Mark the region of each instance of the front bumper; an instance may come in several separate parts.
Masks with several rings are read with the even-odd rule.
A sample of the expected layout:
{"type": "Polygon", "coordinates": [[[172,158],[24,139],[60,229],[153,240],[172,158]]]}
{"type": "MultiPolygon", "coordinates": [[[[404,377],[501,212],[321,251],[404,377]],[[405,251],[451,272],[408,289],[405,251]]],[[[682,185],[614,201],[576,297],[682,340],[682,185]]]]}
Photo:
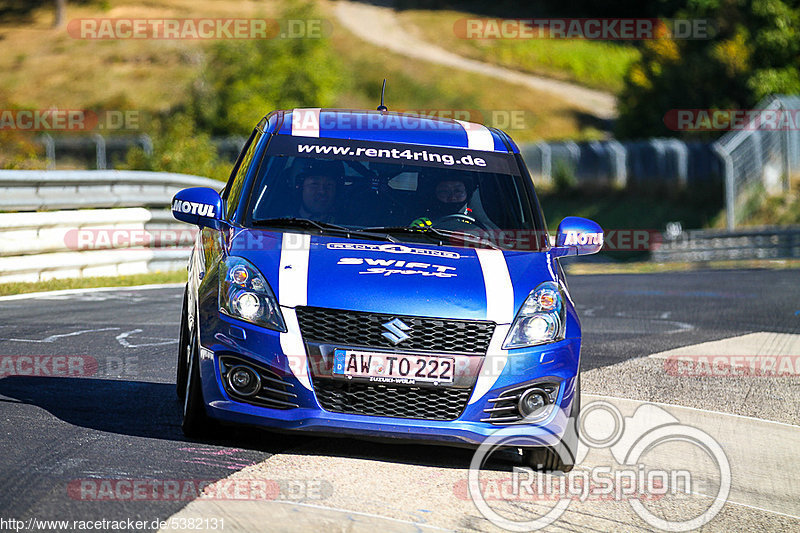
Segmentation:
{"type": "MultiPolygon", "coordinates": [[[[223,422],[287,431],[381,439],[401,439],[458,446],[476,446],[502,428],[503,434],[529,437],[531,442],[541,445],[556,445],[566,429],[574,398],[579,361],[580,338],[573,338],[543,346],[504,351],[491,348],[500,345],[493,340],[488,353],[476,367],[480,371],[473,384],[465,393],[468,399],[457,418],[448,420],[370,416],[329,411],[322,408],[315,390],[315,378],[306,365],[306,352],[292,335],[297,333],[290,325],[288,333],[280,333],[255,326],[212,312],[201,324],[200,336],[201,346],[200,369],[204,399],[210,416],[223,422]],[[219,357],[234,357],[270,371],[281,378],[295,397],[291,401],[298,407],[288,408],[271,408],[244,402],[228,394],[224,386],[219,357]],[[523,423],[504,425],[484,421],[490,416],[486,411],[497,404],[490,401],[508,390],[542,381],[558,384],[554,405],[547,417],[536,423],[523,423]]],[[[501,344],[508,329],[508,325],[496,327],[495,335],[501,344]]]]}

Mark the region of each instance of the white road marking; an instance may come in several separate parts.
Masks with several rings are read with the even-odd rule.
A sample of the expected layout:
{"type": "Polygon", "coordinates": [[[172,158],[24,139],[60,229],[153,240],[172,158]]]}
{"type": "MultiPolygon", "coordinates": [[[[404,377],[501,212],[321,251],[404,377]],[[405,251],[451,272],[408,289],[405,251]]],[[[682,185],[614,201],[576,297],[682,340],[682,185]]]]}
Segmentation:
{"type": "Polygon", "coordinates": [[[160,342],[135,344],[131,343],[127,340],[129,336],[144,332],[142,329],[136,329],[121,333],[115,337],[121,346],[128,348],[139,348],[144,347],[159,346],[178,343],[178,339],[169,339],[154,337],[142,337],[146,339],[156,339],[160,342]]]}
{"type": "Polygon", "coordinates": [[[0,338],[0,340],[5,341],[37,343],[52,343],[61,338],[63,338],[81,335],[87,333],[108,331],[119,330],[119,327],[107,327],[109,328],[104,328],[83,330],[62,334],[51,335],[42,339],[31,339],[9,338],[0,338]]]}
{"type": "Polygon", "coordinates": [[[173,283],[169,284],[157,284],[121,287],[107,287],[63,290],[38,292],[4,296],[0,296],[0,301],[10,301],[28,299],[46,298],[56,296],[64,296],[81,294],[98,292],[117,291],[136,291],[162,289],[181,288],[185,286],[185,283],[173,283]]]}
{"type": "Polygon", "coordinates": [[[706,356],[710,357],[719,356],[735,357],[742,356],[800,356],[800,334],[794,334],[767,332],[757,332],[714,341],[699,343],[649,355],[649,357],[663,359],[678,356],[706,356]]]}
{"type": "Polygon", "coordinates": [[[580,317],[593,319],[583,321],[583,333],[609,334],[609,333],[634,335],[649,334],[674,334],[694,330],[695,326],[689,323],[672,320],[665,320],[658,318],[631,315],[624,313],[618,313],[612,316],[595,315],[593,310],[583,311],[579,310],[580,317]]]}
{"type": "Polygon", "coordinates": [[[755,421],[786,426],[792,428],[800,429],[800,425],[791,424],[777,421],[768,420],[750,416],[705,409],[666,403],[633,399],[593,393],[582,393],[582,397],[587,396],[609,400],[619,400],[634,401],[642,403],[647,403],[662,407],[678,407],[682,409],[718,415],[740,418],[755,421]]]}

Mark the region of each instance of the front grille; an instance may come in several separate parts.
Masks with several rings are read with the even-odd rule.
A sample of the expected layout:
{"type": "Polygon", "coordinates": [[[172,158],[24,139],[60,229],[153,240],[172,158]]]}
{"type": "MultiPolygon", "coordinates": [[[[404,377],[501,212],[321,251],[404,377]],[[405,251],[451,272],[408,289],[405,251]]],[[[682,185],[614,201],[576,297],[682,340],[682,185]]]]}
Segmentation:
{"type": "Polygon", "coordinates": [[[559,385],[556,383],[551,383],[538,382],[528,384],[504,391],[497,398],[489,399],[490,406],[483,411],[491,415],[487,418],[482,418],[480,422],[488,422],[497,425],[505,425],[536,422],[547,417],[546,415],[528,420],[523,420],[523,416],[519,411],[517,406],[520,398],[525,391],[530,388],[539,388],[545,391],[550,400],[550,408],[546,409],[545,413],[549,414],[552,410],[552,405],[554,405],[558,395],[559,385]]]}
{"type": "Polygon", "coordinates": [[[486,354],[495,326],[494,322],[453,320],[370,313],[309,307],[297,307],[296,311],[304,341],[330,344],[374,348],[395,348],[394,344],[382,334],[388,332],[382,325],[397,317],[411,328],[404,332],[410,336],[395,347],[404,350],[425,351],[441,353],[486,354]]]}
{"type": "Polygon", "coordinates": [[[471,389],[439,388],[387,387],[356,383],[339,382],[328,379],[318,379],[313,382],[316,396],[322,408],[326,411],[349,414],[431,420],[455,420],[460,416],[466,406],[471,393],[471,389]]]}
{"type": "Polygon", "coordinates": [[[277,409],[289,409],[298,407],[296,401],[297,395],[291,392],[293,384],[286,382],[275,372],[237,357],[229,356],[223,356],[219,359],[222,381],[226,391],[231,398],[237,401],[277,409]],[[261,390],[253,396],[245,397],[239,395],[229,387],[226,378],[228,371],[236,365],[246,365],[258,372],[261,383],[261,390]]]}

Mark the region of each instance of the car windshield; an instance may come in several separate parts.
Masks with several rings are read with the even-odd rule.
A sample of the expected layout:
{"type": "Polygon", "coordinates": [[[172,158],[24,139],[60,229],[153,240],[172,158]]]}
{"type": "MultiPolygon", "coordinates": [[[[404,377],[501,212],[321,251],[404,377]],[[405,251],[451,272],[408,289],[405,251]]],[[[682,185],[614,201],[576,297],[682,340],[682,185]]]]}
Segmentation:
{"type": "Polygon", "coordinates": [[[542,246],[541,218],[531,185],[523,181],[513,155],[497,153],[383,143],[308,139],[279,136],[272,139],[251,190],[245,225],[255,227],[296,228],[301,231],[346,233],[354,238],[382,238],[396,242],[437,242],[443,244],[511,249],[536,250],[542,246]],[[324,152],[327,147],[339,148],[336,155],[324,152]]]}

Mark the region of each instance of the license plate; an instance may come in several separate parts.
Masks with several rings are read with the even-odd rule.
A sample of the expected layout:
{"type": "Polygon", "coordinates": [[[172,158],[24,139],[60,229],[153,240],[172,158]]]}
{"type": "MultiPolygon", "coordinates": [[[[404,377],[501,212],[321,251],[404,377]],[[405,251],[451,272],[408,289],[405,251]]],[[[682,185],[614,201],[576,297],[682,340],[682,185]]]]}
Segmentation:
{"type": "Polygon", "coordinates": [[[335,349],[334,353],[333,370],[334,377],[362,378],[375,382],[411,384],[421,382],[437,384],[442,383],[452,383],[455,369],[454,357],[445,357],[369,352],[353,350],[335,349]]]}

